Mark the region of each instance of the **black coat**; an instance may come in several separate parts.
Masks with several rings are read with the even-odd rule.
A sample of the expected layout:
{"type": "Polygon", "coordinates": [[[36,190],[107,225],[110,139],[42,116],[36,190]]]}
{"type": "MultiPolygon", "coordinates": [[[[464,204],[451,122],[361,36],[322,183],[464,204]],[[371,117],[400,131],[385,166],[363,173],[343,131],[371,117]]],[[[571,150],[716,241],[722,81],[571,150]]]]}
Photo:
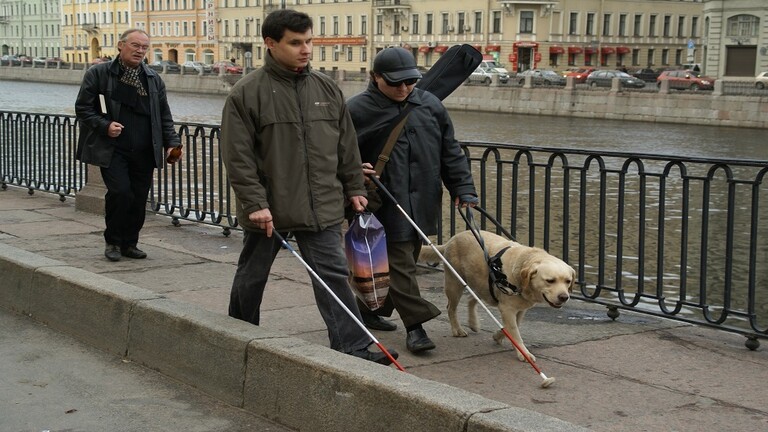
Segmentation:
{"type": "MultiPolygon", "coordinates": [[[[86,71],[75,105],[76,113],[80,128],[76,157],[80,161],[105,168],[109,166],[116,143],[114,139],[107,136],[108,126],[113,121],[119,121],[121,104],[111,98],[118,84],[120,67],[117,59],[110,62],[94,65],[86,71]],[[98,95],[103,93],[108,114],[102,114],[98,95]]],[[[166,96],[165,86],[159,75],[153,70],[141,63],[148,85],[152,142],[156,167],[160,168],[164,167],[164,148],[180,146],[180,139],[174,128],[173,120],[166,96]]]]}
{"type": "MultiPolygon", "coordinates": [[[[444,183],[452,198],[466,194],[476,195],[470,168],[466,157],[454,136],[453,124],[442,102],[431,93],[415,88],[407,99],[407,103],[414,105],[401,134],[390,155],[381,177],[381,182],[426,235],[436,234],[444,183]]],[[[350,98],[348,105],[357,134],[362,160],[375,165],[378,151],[386,140],[392,127],[391,122],[405,105],[389,100],[372,82],[365,92],[350,98]]],[[[384,197],[384,205],[374,213],[384,226],[389,241],[406,241],[418,238],[418,234],[393,203],[384,197]]]]}

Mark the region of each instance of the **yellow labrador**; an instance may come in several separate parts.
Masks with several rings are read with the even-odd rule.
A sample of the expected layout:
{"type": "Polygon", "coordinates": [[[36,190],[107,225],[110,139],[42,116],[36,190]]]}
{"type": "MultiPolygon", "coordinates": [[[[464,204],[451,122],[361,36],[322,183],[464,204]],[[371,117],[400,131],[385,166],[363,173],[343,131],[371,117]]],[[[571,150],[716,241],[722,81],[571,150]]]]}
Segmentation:
{"type": "MultiPolygon", "coordinates": [[[[500,261],[508,282],[515,287],[519,295],[507,295],[495,288],[494,294],[498,301],[494,300],[489,288],[489,276],[490,270],[481,246],[471,231],[465,231],[455,235],[447,243],[436,247],[461,277],[484,303],[497,306],[501,314],[504,326],[518,345],[535,361],[535,357],[526,348],[520,335],[519,327],[527,310],[538,303],[545,303],[555,308],[559,308],[569,300],[575,278],[575,271],[570,265],[540,248],[528,247],[486,231],[480,231],[489,256],[492,257],[505,248],[509,247],[501,256],[500,261]]],[[[464,337],[468,335],[458,322],[457,310],[464,288],[449,269],[445,269],[444,290],[448,300],[448,314],[453,336],[464,337]]],[[[477,301],[472,297],[469,301],[469,327],[476,332],[480,327],[476,311],[477,301]]],[[[443,262],[431,247],[423,247],[419,257],[420,262],[443,262]]],[[[494,336],[494,340],[499,344],[505,336],[500,329],[494,336]]],[[[517,356],[521,361],[525,361],[524,356],[518,351],[517,356]]]]}

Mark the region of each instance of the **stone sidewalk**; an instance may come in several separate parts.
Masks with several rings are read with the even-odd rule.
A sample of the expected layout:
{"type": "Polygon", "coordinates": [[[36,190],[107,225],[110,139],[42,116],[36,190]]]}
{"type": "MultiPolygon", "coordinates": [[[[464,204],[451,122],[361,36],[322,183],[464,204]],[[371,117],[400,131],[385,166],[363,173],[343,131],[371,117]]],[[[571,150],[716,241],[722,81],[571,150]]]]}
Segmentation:
{"type": "MultiPolygon", "coordinates": [[[[700,430],[702,426],[722,430],[768,430],[768,411],[765,407],[768,358],[764,346],[754,352],[746,349],[742,336],[628,312],[613,321],[607,317],[605,308],[573,299],[563,309],[535,308],[528,312],[521,333],[545,374],[557,380],[548,390],[539,387],[541,379],[528,364],[519,362],[508,341],[501,347],[491,340],[496,324],[481,313],[483,330],[466,338],[452,338],[445,313],[425,326],[438,348],[418,357],[407,352],[401,323],[397,332],[374,332],[383,345],[401,352],[399,361],[408,373],[351,358],[328,349],[325,328],[315,306],[309,277],[299,262],[284,250],[278,255],[264,301],[260,328],[226,317],[229,289],[243,238],[238,230],[225,238],[220,228],[184,221],[176,228],[167,217],[148,215],[140,244],[150,258],[112,263],[103,258],[102,217],[74,210],[73,199],[62,203],[56,195],[10,187],[0,193],[0,306],[42,321],[106,351],[118,353],[196,387],[229,404],[250,410],[292,428],[303,430],[456,430],[479,431],[524,430],[576,430],[615,431],[700,430]],[[55,281],[56,289],[48,288],[47,280],[55,281]],[[159,334],[158,328],[167,328],[169,335],[159,334]]],[[[441,272],[424,268],[419,276],[424,296],[444,310],[441,272]]]]}

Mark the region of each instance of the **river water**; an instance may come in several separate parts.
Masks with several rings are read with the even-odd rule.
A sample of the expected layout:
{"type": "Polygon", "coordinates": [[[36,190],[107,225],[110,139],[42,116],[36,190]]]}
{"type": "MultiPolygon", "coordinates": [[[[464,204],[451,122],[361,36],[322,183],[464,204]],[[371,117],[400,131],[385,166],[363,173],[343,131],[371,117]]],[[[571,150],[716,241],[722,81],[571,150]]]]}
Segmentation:
{"type": "MultiPolygon", "coordinates": [[[[673,124],[527,115],[452,111],[451,115],[455,125],[457,139],[464,141],[478,141],[576,149],[603,150],[691,157],[750,159],[768,160],[768,134],[765,130],[727,127],[673,124]]],[[[14,81],[1,81],[0,100],[0,109],[10,111],[65,114],[73,115],[78,86],[14,81]]],[[[168,96],[175,121],[213,124],[219,124],[225,96],[213,95],[199,95],[170,92],[168,96]]]]}

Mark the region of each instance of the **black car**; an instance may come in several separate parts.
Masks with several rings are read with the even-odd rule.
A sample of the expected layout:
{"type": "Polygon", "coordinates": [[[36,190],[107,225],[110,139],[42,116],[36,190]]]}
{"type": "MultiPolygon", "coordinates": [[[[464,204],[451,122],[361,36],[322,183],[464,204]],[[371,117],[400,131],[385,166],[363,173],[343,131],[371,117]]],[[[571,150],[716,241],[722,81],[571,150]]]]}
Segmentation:
{"type": "Polygon", "coordinates": [[[181,71],[181,66],[178,62],[162,60],[161,61],[157,61],[151,64],[150,63],[150,67],[161,72],[165,66],[166,72],[173,72],[177,73],[181,71]]]}
{"type": "Polygon", "coordinates": [[[640,79],[646,82],[655,82],[660,72],[654,70],[649,68],[644,68],[635,70],[629,72],[629,74],[636,78],[640,79]]]}
{"type": "Polygon", "coordinates": [[[618,78],[622,87],[635,88],[641,88],[645,87],[645,82],[626,73],[618,70],[596,70],[587,77],[586,84],[592,88],[599,87],[612,87],[612,82],[613,78],[618,78]]]}

